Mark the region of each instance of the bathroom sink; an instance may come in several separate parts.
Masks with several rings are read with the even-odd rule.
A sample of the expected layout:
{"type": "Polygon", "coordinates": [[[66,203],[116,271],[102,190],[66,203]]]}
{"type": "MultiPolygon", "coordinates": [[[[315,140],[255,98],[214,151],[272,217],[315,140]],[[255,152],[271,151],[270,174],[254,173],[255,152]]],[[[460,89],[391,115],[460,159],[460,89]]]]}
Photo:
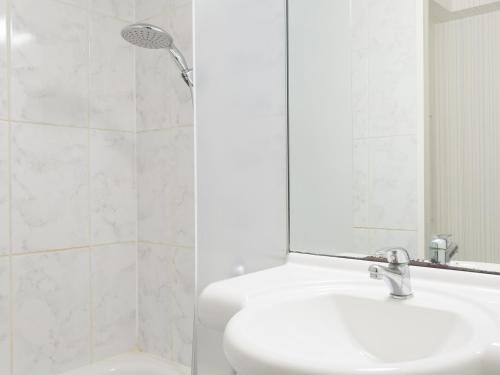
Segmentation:
{"type": "Polygon", "coordinates": [[[224,337],[224,347],[227,358],[239,375],[307,375],[320,374],[341,375],[366,373],[411,375],[416,374],[464,375],[485,374],[482,370],[483,354],[493,322],[488,312],[461,298],[420,289],[412,298],[405,300],[396,300],[389,297],[385,288],[370,283],[353,285],[343,284],[312,288],[294,298],[289,296],[280,302],[280,296],[276,293],[276,302],[245,308],[235,315],[226,326],[224,337]]]}
{"type": "Polygon", "coordinates": [[[401,300],[390,298],[391,287],[370,278],[368,270],[373,263],[367,261],[289,253],[287,263],[281,266],[213,283],[205,288],[199,298],[198,315],[201,328],[217,342],[223,342],[223,348],[215,344],[208,359],[214,366],[213,375],[357,375],[366,374],[389,375],[500,375],[500,282],[498,276],[411,266],[411,284],[414,296],[401,300]]]}

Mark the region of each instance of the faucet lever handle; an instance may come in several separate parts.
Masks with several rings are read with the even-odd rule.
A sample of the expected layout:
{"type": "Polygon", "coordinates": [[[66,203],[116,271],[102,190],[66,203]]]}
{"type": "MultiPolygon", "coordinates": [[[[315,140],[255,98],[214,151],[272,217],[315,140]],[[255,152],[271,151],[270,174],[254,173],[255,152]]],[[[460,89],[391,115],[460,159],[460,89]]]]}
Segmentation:
{"type": "Polygon", "coordinates": [[[410,261],[410,256],[408,252],[405,248],[399,247],[395,247],[393,248],[385,248],[377,250],[375,254],[378,256],[385,257],[390,264],[408,264],[410,261]]]}
{"type": "Polygon", "coordinates": [[[447,249],[450,245],[452,243],[451,240],[452,235],[450,234],[437,234],[433,236],[433,237],[430,244],[430,247],[436,249],[447,249]]]}

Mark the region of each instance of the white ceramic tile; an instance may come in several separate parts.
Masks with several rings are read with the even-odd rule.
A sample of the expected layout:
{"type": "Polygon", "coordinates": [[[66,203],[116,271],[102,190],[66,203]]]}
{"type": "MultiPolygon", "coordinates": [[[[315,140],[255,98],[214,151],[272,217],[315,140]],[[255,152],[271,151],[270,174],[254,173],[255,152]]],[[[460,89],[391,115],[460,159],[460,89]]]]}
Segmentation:
{"type": "Polygon", "coordinates": [[[417,232],[415,231],[383,230],[385,229],[373,229],[371,236],[371,249],[375,250],[388,247],[402,247],[408,250],[412,258],[416,258],[418,253],[417,248],[417,232]]]}
{"type": "Polygon", "coordinates": [[[190,93],[189,89],[181,77],[180,72],[173,62],[171,58],[163,51],[143,49],[136,49],[137,98],[137,130],[144,130],[168,128],[183,125],[193,125],[193,113],[190,93]],[[164,82],[160,86],[158,82],[164,82]]]}
{"type": "Polygon", "coordinates": [[[89,249],[13,257],[13,291],[14,323],[14,367],[17,375],[50,375],[88,364],[90,355],[89,267],[89,249]]]}
{"type": "Polygon", "coordinates": [[[403,136],[377,140],[371,144],[371,187],[372,191],[370,213],[370,221],[378,227],[387,228],[393,228],[416,229],[417,223],[417,152],[416,137],[410,136],[403,136]]]}
{"type": "Polygon", "coordinates": [[[168,316],[170,320],[170,332],[172,337],[171,360],[182,363],[187,366],[191,366],[192,345],[194,310],[194,273],[195,269],[194,260],[194,248],[182,248],[170,247],[167,249],[168,259],[168,265],[167,269],[168,281],[168,286],[171,290],[172,301],[169,301],[170,309],[168,316]]]}
{"type": "Polygon", "coordinates": [[[91,18],[90,79],[90,127],[104,129],[117,129],[135,131],[134,54],[133,46],[125,41],[120,34],[123,27],[127,25],[127,22],[117,20],[113,18],[97,14],[93,14],[91,18]]]}
{"type": "Polygon", "coordinates": [[[190,65],[192,67],[193,55],[193,36],[192,32],[193,26],[193,17],[192,10],[193,8],[192,1],[182,0],[171,0],[170,5],[165,14],[167,20],[165,24],[174,38],[175,43],[178,48],[182,50],[183,54],[190,65]]]}
{"type": "Polygon", "coordinates": [[[6,0],[0,0],[0,119],[7,119],[8,115],[8,111],[7,92],[8,94],[7,85],[7,48],[6,39],[7,25],[5,21],[6,19],[6,0]]]}
{"type": "Polygon", "coordinates": [[[5,257],[0,259],[0,336],[0,375],[6,375],[10,374],[10,325],[9,290],[10,282],[9,263],[9,259],[5,257]]]}
{"type": "Polygon", "coordinates": [[[168,358],[171,352],[171,345],[169,321],[168,316],[169,304],[172,299],[171,292],[169,285],[169,277],[167,273],[168,261],[167,246],[161,245],[153,245],[139,244],[138,251],[138,299],[139,319],[138,323],[139,331],[139,345],[141,350],[168,358]]]}
{"type": "MultiPolygon", "coordinates": [[[[176,126],[193,124],[193,112],[190,91],[181,77],[180,72],[170,56],[162,51],[137,49],[136,53],[137,65],[137,126],[139,130],[164,128],[176,126]],[[166,82],[162,85],[158,85],[157,82],[166,82]]],[[[190,2],[174,8],[171,4],[167,12],[159,16],[154,17],[147,21],[166,29],[173,37],[176,45],[182,52],[190,66],[192,66],[192,10],[190,2]]]]}
{"type": "Polygon", "coordinates": [[[134,242],[130,244],[118,244],[91,248],[91,267],[94,327],[93,360],[98,360],[124,352],[134,350],[136,346],[136,301],[137,283],[136,274],[137,246],[134,242]]]}
{"type": "Polygon", "coordinates": [[[369,140],[353,141],[353,172],[352,195],[352,200],[353,226],[368,226],[369,220],[369,207],[371,195],[370,188],[371,181],[370,178],[370,157],[369,140]]]}
{"type": "Polygon", "coordinates": [[[415,259],[417,252],[417,231],[394,230],[363,228],[353,228],[354,247],[354,251],[366,255],[373,255],[377,249],[392,247],[402,247],[408,250],[411,256],[415,259]]]}
{"type": "Polygon", "coordinates": [[[194,2],[194,0],[171,0],[171,3],[174,8],[177,8],[182,7],[187,5],[192,6],[194,2]]]}
{"type": "Polygon", "coordinates": [[[370,103],[369,78],[369,47],[370,39],[369,20],[370,18],[368,4],[368,0],[352,0],[351,5],[351,84],[352,112],[353,136],[356,138],[369,136],[371,132],[369,107],[370,103]]]}
{"type": "Polygon", "coordinates": [[[169,359],[189,365],[191,360],[191,353],[194,295],[194,250],[190,248],[178,248],[161,245],[151,245],[139,244],[139,332],[142,349],[161,355],[169,359]]]}
{"type": "Polygon", "coordinates": [[[78,6],[83,8],[88,9],[90,0],[55,0],[57,1],[61,1],[70,4],[78,6]]]}
{"type": "Polygon", "coordinates": [[[51,0],[12,0],[12,38],[11,42],[12,54],[11,62],[12,66],[11,95],[12,119],[79,126],[87,126],[88,118],[88,17],[86,10],[51,0]]]}
{"type": "Polygon", "coordinates": [[[138,134],[138,178],[139,206],[138,211],[139,239],[143,241],[159,242],[178,245],[192,246],[194,242],[194,192],[193,131],[191,127],[148,132],[138,134]]]}
{"type": "Polygon", "coordinates": [[[392,137],[358,140],[354,142],[353,167],[354,171],[353,194],[353,226],[360,227],[402,229],[416,229],[417,221],[417,161],[416,136],[396,136],[392,137]]]}
{"type": "Polygon", "coordinates": [[[170,90],[167,69],[174,69],[170,65],[169,56],[166,55],[165,51],[144,49],[136,48],[136,72],[137,130],[154,129],[162,128],[175,125],[169,116],[169,110],[168,93],[170,90]],[[157,82],[165,83],[158,86],[157,82]]]}
{"type": "Polygon", "coordinates": [[[135,10],[136,16],[136,20],[141,21],[164,12],[167,8],[170,1],[168,0],[136,0],[135,10]]]}
{"type": "Polygon", "coordinates": [[[372,0],[370,11],[372,25],[370,32],[370,88],[370,107],[372,132],[372,136],[407,134],[416,134],[417,118],[417,58],[416,54],[417,46],[416,19],[416,2],[412,0],[404,0],[396,2],[389,0],[372,0]]]}
{"type": "Polygon", "coordinates": [[[129,21],[133,21],[134,17],[134,0],[90,0],[92,9],[98,11],[129,21]]]}
{"type": "Polygon", "coordinates": [[[135,169],[135,134],[129,133],[93,130],[90,136],[90,170],[91,176],[90,183],[91,189],[90,193],[91,201],[91,238],[92,244],[131,241],[136,240],[137,218],[137,197],[135,169]]]}
{"type": "Polygon", "coordinates": [[[88,130],[66,127],[13,124],[12,129],[12,235],[13,252],[17,252],[83,246],[88,244],[89,225],[88,200],[88,130]]]}
{"type": "Polygon", "coordinates": [[[178,70],[171,60],[170,56],[166,55],[165,51],[142,49],[137,49],[136,54],[137,94],[137,130],[145,130],[167,128],[174,127],[180,125],[193,124],[192,111],[188,88],[183,81],[178,70]],[[162,85],[156,84],[163,81],[162,85]]]}
{"type": "Polygon", "coordinates": [[[414,0],[403,0],[395,2],[390,0],[352,0],[352,23],[353,69],[352,73],[353,121],[354,137],[416,134],[417,69],[416,64],[416,4],[414,0]]]}
{"type": "MultiPolygon", "coordinates": [[[[372,245],[372,229],[364,228],[352,228],[351,233],[353,240],[352,252],[367,255],[374,253],[374,249],[372,245]]],[[[332,249],[330,255],[340,255],[333,251],[332,249]]]]}
{"type": "Polygon", "coordinates": [[[9,252],[9,172],[8,158],[9,142],[9,128],[7,124],[0,121],[0,223],[2,223],[0,226],[0,255],[9,252]]]}

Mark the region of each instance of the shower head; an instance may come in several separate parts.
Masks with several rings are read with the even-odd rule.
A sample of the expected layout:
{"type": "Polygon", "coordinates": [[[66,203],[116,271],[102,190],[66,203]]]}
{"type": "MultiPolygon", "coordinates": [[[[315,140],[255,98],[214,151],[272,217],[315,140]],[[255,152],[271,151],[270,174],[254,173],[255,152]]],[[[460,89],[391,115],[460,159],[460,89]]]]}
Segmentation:
{"type": "Polygon", "coordinates": [[[124,39],[135,46],[152,49],[166,49],[168,50],[181,71],[182,77],[189,87],[193,87],[192,76],[191,78],[192,70],[188,66],[186,61],[182,54],[174,44],[172,36],[166,31],[159,27],[150,24],[142,23],[128,25],[122,30],[121,34],[124,39]]]}
{"type": "Polygon", "coordinates": [[[141,23],[143,24],[135,24],[127,26],[122,30],[121,34],[124,39],[135,46],[152,49],[169,49],[173,44],[173,39],[169,33],[159,27],[149,24],[141,23]]]}

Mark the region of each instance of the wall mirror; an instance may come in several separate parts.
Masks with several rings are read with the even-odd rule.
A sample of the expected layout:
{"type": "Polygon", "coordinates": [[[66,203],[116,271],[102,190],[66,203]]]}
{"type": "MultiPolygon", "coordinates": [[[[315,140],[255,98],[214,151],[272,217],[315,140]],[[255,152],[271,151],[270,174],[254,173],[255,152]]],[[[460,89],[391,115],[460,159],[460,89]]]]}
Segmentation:
{"type": "Polygon", "coordinates": [[[290,238],[290,251],[358,258],[370,257],[379,248],[398,246],[406,248],[417,265],[495,273],[500,272],[500,107],[500,1],[484,0],[288,0],[288,43],[290,238]]]}

